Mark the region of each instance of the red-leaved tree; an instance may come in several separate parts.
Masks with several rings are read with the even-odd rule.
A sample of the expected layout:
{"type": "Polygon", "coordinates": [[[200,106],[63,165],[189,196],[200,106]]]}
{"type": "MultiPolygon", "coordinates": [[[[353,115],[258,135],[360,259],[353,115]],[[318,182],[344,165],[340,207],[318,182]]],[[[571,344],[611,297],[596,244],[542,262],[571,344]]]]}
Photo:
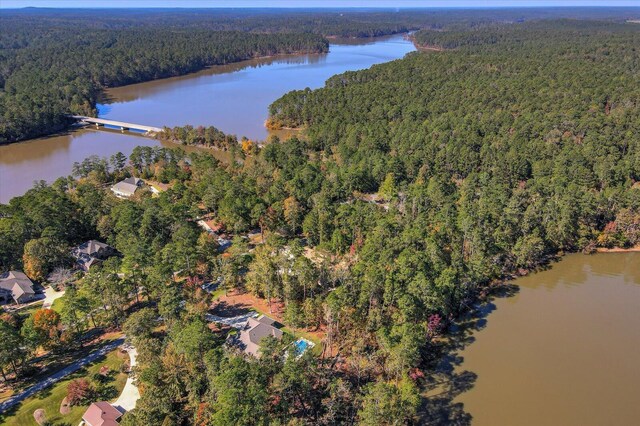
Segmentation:
{"type": "Polygon", "coordinates": [[[86,402],[90,401],[92,396],[94,392],[94,388],[88,380],[81,378],[70,382],[67,389],[67,402],[71,405],[81,405],[86,402]]]}

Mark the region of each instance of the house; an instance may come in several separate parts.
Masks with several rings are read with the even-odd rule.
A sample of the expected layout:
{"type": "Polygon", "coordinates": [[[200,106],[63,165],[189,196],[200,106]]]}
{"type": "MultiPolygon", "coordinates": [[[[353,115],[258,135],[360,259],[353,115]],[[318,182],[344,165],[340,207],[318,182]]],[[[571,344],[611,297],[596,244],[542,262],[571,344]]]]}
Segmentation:
{"type": "Polygon", "coordinates": [[[92,266],[101,262],[114,254],[115,250],[107,244],[94,240],[90,240],[80,245],[72,250],[71,255],[75,258],[79,268],[87,272],[92,266]]]}
{"type": "Polygon", "coordinates": [[[123,414],[109,403],[105,401],[99,401],[91,404],[82,417],[83,422],[87,426],[114,426],[119,425],[118,420],[123,414]]]}
{"type": "Polygon", "coordinates": [[[134,177],[129,177],[119,182],[111,187],[111,191],[119,198],[128,198],[134,195],[137,189],[143,185],[142,179],[134,177]]]}
{"type": "Polygon", "coordinates": [[[216,238],[216,240],[219,246],[218,248],[220,252],[223,252],[232,245],[232,241],[228,239],[226,235],[219,234],[224,230],[224,226],[222,223],[215,220],[211,220],[199,219],[196,223],[206,232],[216,238]]]}
{"type": "Polygon", "coordinates": [[[283,332],[274,326],[275,320],[262,315],[256,318],[249,318],[246,326],[240,332],[236,342],[239,347],[247,354],[258,358],[260,355],[259,353],[260,343],[264,338],[271,337],[279,340],[283,337],[283,332]]]}
{"type": "Polygon", "coordinates": [[[0,275],[0,303],[7,303],[12,300],[19,304],[25,303],[36,299],[33,282],[21,271],[9,271],[0,275]]]}
{"type": "Polygon", "coordinates": [[[157,181],[149,180],[144,180],[144,184],[149,187],[150,190],[154,196],[158,196],[159,194],[168,190],[171,186],[170,184],[165,184],[157,181]]]}
{"type": "Polygon", "coordinates": [[[224,229],[224,225],[220,222],[216,220],[203,218],[197,221],[198,225],[207,232],[212,234],[219,235],[224,229]]]}

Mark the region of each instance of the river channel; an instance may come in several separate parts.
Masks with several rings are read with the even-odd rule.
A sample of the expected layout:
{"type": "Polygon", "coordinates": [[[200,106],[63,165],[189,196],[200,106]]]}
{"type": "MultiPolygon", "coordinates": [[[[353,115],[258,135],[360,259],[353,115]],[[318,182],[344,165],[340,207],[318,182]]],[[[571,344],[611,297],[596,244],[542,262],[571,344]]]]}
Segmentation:
{"type": "MultiPolygon", "coordinates": [[[[416,48],[401,35],[364,40],[332,41],[328,54],[263,58],[222,66],[217,66],[189,75],[110,89],[105,92],[103,101],[98,107],[100,117],[133,123],[162,127],[190,124],[195,125],[214,126],[225,132],[261,141],[269,135],[263,124],[268,115],[268,105],[290,90],[321,87],[329,77],[346,71],[364,69],[373,65],[401,58],[416,48]]],[[[110,156],[119,151],[129,155],[136,145],[159,145],[159,142],[130,134],[84,129],[63,134],[4,146],[0,146],[0,203],[7,203],[11,198],[22,194],[32,187],[34,181],[44,180],[50,183],[57,178],[71,173],[73,163],[81,161],[89,155],[110,156]]]]}
{"type": "Polygon", "coordinates": [[[517,280],[515,295],[494,300],[485,317],[476,322],[477,330],[465,337],[464,349],[452,357],[459,388],[471,388],[454,399],[472,419],[472,425],[577,425],[634,425],[640,420],[640,253],[605,253],[590,256],[579,254],[568,255],[549,269],[517,280]]]}

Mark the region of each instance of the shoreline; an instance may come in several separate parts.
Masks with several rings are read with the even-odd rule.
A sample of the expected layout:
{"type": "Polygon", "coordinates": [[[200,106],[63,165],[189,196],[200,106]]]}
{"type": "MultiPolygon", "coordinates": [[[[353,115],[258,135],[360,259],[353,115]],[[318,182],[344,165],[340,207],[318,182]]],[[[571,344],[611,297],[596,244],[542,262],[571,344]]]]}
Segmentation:
{"type": "Polygon", "coordinates": [[[441,47],[443,46],[431,45],[422,45],[417,42],[413,33],[412,33],[407,36],[408,40],[410,40],[418,51],[425,52],[443,52],[452,49],[448,49],[441,47]]]}
{"type": "Polygon", "coordinates": [[[616,247],[610,248],[605,248],[601,247],[597,248],[595,252],[598,253],[627,253],[640,252],[640,244],[627,248],[616,247]]]}
{"type": "MultiPolygon", "coordinates": [[[[124,88],[135,85],[183,77],[196,74],[219,67],[223,67],[241,64],[252,61],[293,57],[298,57],[306,55],[320,55],[329,53],[329,48],[325,51],[309,52],[278,53],[270,55],[254,56],[236,61],[229,62],[225,63],[208,65],[197,70],[181,74],[136,82],[129,83],[124,85],[104,87],[100,95],[103,96],[110,90],[124,88]]],[[[103,98],[99,100],[103,100],[108,101],[108,99],[103,98]]]]}
{"type": "MultiPolygon", "coordinates": [[[[109,99],[108,94],[109,90],[122,88],[139,84],[159,81],[182,77],[203,72],[214,68],[240,64],[257,60],[264,60],[276,58],[297,57],[308,55],[320,55],[329,53],[330,45],[325,51],[313,52],[305,52],[279,53],[271,55],[254,56],[237,61],[220,64],[212,64],[196,70],[182,74],[129,83],[124,85],[103,87],[97,97],[96,101],[104,101],[108,104],[109,99]]],[[[54,137],[68,132],[79,127],[86,127],[75,122],[58,130],[53,130],[38,136],[0,144],[0,146],[10,145],[25,142],[27,142],[43,138],[54,137]]],[[[96,108],[95,104],[92,108],[96,108]]]]}
{"type": "Polygon", "coordinates": [[[441,47],[429,45],[421,45],[417,44],[414,40],[414,46],[415,44],[417,50],[419,51],[442,52],[446,51],[447,49],[441,47]]]}
{"type": "MultiPolygon", "coordinates": [[[[313,52],[307,51],[288,53],[278,53],[270,55],[254,56],[237,61],[220,64],[212,64],[196,70],[182,74],[129,83],[124,85],[103,87],[97,97],[97,101],[109,104],[111,99],[108,95],[109,90],[124,88],[135,85],[183,77],[200,73],[219,67],[231,66],[258,60],[263,60],[292,57],[290,58],[300,57],[306,55],[320,55],[329,53],[331,46],[331,41],[348,40],[354,41],[359,40],[366,41],[395,36],[405,34],[407,39],[411,41],[419,51],[420,47],[411,36],[411,32],[397,32],[380,36],[362,37],[354,37],[346,38],[335,36],[323,36],[329,43],[328,48],[324,51],[313,52]]],[[[2,146],[31,141],[43,138],[52,137],[65,133],[76,128],[77,123],[73,123],[61,129],[30,138],[6,143],[0,144],[2,146]]],[[[283,128],[281,129],[269,129],[272,130],[278,130],[297,131],[303,129],[297,129],[283,128]]]]}
{"type": "MultiPolygon", "coordinates": [[[[185,145],[171,141],[160,140],[152,135],[136,132],[123,132],[119,129],[110,130],[103,128],[98,131],[94,130],[95,126],[81,126],[71,122],[71,125],[52,135],[48,135],[13,143],[6,145],[7,150],[2,152],[5,162],[1,168],[0,173],[8,173],[16,170],[24,176],[20,185],[10,190],[0,190],[0,197],[4,203],[8,203],[10,199],[25,194],[30,188],[29,183],[37,177],[52,183],[56,178],[71,174],[71,168],[65,161],[80,162],[89,155],[107,152],[113,148],[103,148],[97,143],[113,141],[118,151],[128,154],[129,146],[157,144],[161,144],[168,148],[177,148],[207,152],[218,158],[228,159],[230,154],[219,147],[192,145],[185,145]],[[26,170],[22,163],[40,161],[31,154],[32,148],[41,150],[43,160],[53,156],[64,166],[64,170],[57,172],[61,165],[56,164],[42,163],[48,167],[41,170],[26,170]],[[68,149],[72,145],[83,149],[72,152],[68,149]],[[16,158],[15,165],[8,162],[10,158],[16,158]],[[85,145],[76,145],[81,142],[85,145]]],[[[398,52],[415,51],[414,45],[401,35],[393,35],[360,40],[355,47],[347,47],[345,51],[349,54],[360,46],[391,38],[397,45],[381,44],[389,52],[390,58],[394,58],[398,52]]],[[[294,137],[300,138],[304,130],[298,129],[282,129],[265,131],[263,121],[267,118],[266,115],[257,122],[250,125],[252,130],[258,137],[253,141],[262,146],[272,135],[284,140],[294,137]]],[[[218,66],[190,74],[197,77],[186,76],[188,83],[205,76],[218,79],[217,74],[231,72],[248,65],[253,68],[253,64],[259,64],[254,68],[260,68],[262,64],[271,64],[274,58],[266,58],[262,60],[249,60],[227,66],[218,66]]],[[[138,90],[151,91],[158,87],[163,88],[167,80],[170,88],[174,81],[181,81],[185,76],[155,80],[151,82],[131,84],[131,96],[135,98],[138,90]]],[[[323,57],[327,55],[305,55],[299,56],[284,54],[279,54],[276,63],[282,63],[292,68],[298,67],[298,63],[307,63],[309,58],[323,57]]],[[[106,96],[118,104],[121,94],[126,98],[126,90],[111,88],[106,90],[106,96]]],[[[207,116],[199,116],[194,120],[187,120],[193,123],[206,122],[207,116]]],[[[100,105],[100,117],[112,114],[106,106],[104,111],[100,105]]],[[[161,125],[171,119],[169,114],[167,120],[160,119],[156,125],[161,125]]],[[[330,51],[335,51],[339,48],[332,41],[330,51]]],[[[232,128],[228,130],[237,130],[240,135],[245,134],[242,128],[238,129],[232,128]]],[[[365,47],[366,51],[376,51],[377,47],[365,47]]],[[[144,114],[139,117],[139,122],[147,124],[143,120],[144,114]]],[[[338,63],[338,68],[346,67],[344,63],[338,63]]],[[[297,88],[307,85],[303,80],[303,84],[297,88]]],[[[275,99],[283,93],[277,93],[275,99]]],[[[117,106],[112,106],[114,112],[117,106]]],[[[316,84],[323,84],[324,80],[316,84]]]]}

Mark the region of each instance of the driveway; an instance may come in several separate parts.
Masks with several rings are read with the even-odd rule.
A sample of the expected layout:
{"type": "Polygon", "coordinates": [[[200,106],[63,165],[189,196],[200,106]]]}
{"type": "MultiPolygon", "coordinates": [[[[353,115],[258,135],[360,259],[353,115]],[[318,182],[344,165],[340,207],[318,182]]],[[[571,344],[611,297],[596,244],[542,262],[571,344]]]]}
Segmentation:
{"type": "Polygon", "coordinates": [[[249,312],[249,313],[233,317],[222,317],[210,314],[207,314],[205,317],[207,321],[212,322],[223,324],[238,329],[243,329],[246,325],[249,318],[254,317],[260,315],[255,312],[249,312]]]}
{"type": "Polygon", "coordinates": [[[17,394],[16,394],[0,404],[0,413],[2,413],[23,401],[27,398],[43,390],[80,369],[86,365],[105,355],[115,349],[120,345],[124,343],[124,337],[110,342],[101,348],[91,353],[84,358],[76,361],[63,369],[53,374],[45,379],[17,394]]]}
{"type": "Polygon", "coordinates": [[[50,285],[49,287],[45,288],[44,295],[45,293],[45,297],[42,308],[45,309],[50,309],[53,304],[53,302],[57,299],[61,297],[65,294],[64,290],[59,291],[55,291],[50,285]]]}
{"type": "MultiPolygon", "coordinates": [[[[114,402],[112,404],[115,408],[121,411],[129,411],[135,408],[137,401],[140,397],[140,393],[138,388],[134,383],[135,376],[130,370],[129,376],[123,389],[118,399],[114,402]]],[[[129,345],[127,352],[129,353],[130,361],[130,369],[136,366],[137,350],[133,347],[129,345]]]]}

